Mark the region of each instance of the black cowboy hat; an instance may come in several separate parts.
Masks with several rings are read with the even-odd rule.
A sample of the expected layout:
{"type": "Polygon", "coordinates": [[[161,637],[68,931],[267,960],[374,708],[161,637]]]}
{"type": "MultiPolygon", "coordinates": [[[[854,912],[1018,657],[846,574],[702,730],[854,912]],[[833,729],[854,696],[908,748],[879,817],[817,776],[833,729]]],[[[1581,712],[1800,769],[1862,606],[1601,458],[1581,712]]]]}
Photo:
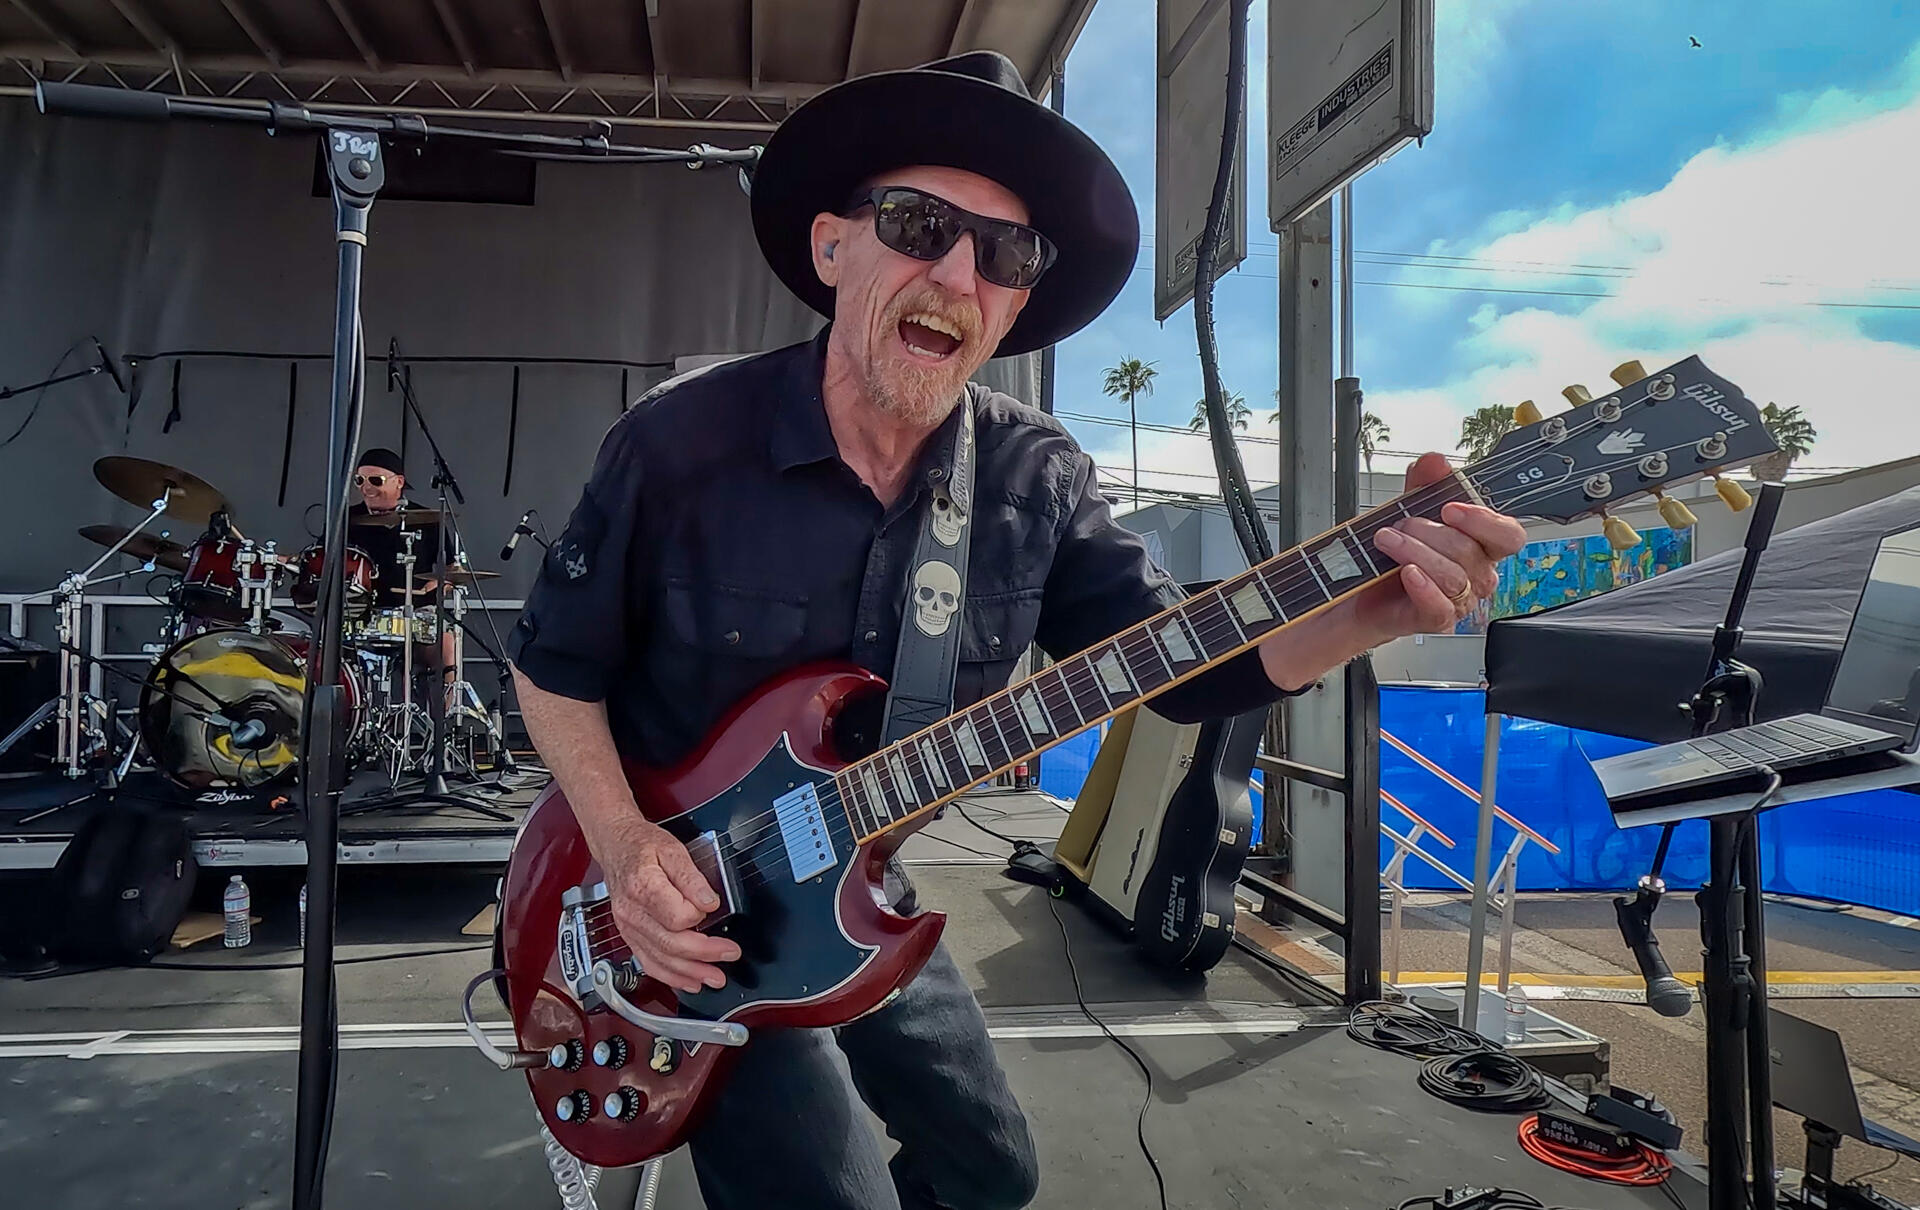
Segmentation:
{"type": "Polygon", "coordinates": [[[1134,201],[1118,169],[1093,140],[1050,108],[1032,100],[1015,65],[997,52],[976,51],[913,68],[861,76],[823,91],[787,118],[769,139],[752,178],[750,207],[763,255],[779,278],[815,311],[832,318],[835,292],[817,277],[809,249],[811,223],[817,213],[843,213],[857,187],[880,171],[923,164],[959,168],[993,180],[1015,193],[1029,208],[1031,224],[1058,247],[1058,259],[1031,291],[1027,304],[995,352],[996,357],[1026,352],[1070,336],[1101,313],[1122,288],[1135,263],[1140,233],[1134,201]]]}

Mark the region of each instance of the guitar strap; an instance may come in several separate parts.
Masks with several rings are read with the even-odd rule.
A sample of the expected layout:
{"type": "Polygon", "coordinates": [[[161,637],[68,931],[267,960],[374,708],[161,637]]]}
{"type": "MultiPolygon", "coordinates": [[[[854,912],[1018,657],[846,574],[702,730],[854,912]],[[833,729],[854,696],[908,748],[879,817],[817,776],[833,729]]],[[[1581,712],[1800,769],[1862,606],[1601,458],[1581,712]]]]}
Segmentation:
{"type": "Polygon", "coordinates": [[[959,420],[946,465],[931,469],[932,481],[907,579],[899,638],[880,742],[885,747],[951,715],[967,576],[974,465],[974,405],[986,389],[970,382],[958,408],[959,420]]]}

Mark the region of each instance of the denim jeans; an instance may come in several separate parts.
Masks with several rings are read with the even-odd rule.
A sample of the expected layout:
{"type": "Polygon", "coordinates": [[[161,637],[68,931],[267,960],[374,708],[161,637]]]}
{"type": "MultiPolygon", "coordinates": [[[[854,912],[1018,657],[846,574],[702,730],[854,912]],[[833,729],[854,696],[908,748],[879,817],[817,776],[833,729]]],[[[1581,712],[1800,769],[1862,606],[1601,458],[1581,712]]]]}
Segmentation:
{"type": "Polygon", "coordinates": [[[982,1012],[943,943],[913,982],[886,1008],[835,1030],[774,1030],[752,1038],[690,1146],[707,1210],[1017,1210],[1033,1199],[1039,1168],[1028,1126],[994,1054],[982,1012]],[[854,1100],[855,1091],[900,1146],[890,1162],[854,1100]]]}

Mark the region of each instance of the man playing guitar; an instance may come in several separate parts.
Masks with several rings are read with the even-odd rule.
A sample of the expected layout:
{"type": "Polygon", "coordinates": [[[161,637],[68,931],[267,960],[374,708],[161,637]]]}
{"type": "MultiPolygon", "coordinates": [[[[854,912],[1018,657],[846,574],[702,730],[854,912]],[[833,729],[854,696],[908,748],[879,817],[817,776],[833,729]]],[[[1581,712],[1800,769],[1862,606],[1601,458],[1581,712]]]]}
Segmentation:
{"type": "MultiPolygon", "coordinates": [[[[902,629],[908,560],[964,405],[972,408],[977,452],[955,706],[1001,690],[1030,643],[1063,658],[1179,602],[1182,592],[1110,514],[1089,459],[1054,419],[999,393],[972,400],[964,386],[986,361],[1060,341],[1100,314],[1128,278],[1139,243],[1135,205],[1116,167],[1084,134],[1029,96],[1011,63],[986,51],[837,85],[796,111],[771,138],[752,185],[753,220],[763,253],[783,283],[831,321],[814,340],[667,382],[612,426],[564,535],[551,546],[510,644],[526,724],[607,878],[615,923],[649,975],[685,992],[724,985],[737,945],[694,928],[718,902],[682,843],[638,811],[620,760],[663,767],[685,759],[743,695],[776,673],[817,659],[849,660],[886,676],[902,629]]],[[[703,1195],[709,1207],[1020,1207],[1035,1195],[1040,1168],[1026,1121],[997,1062],[977,1003],[943,945],[894,1002],[838,1029],[757,1032],[691,1143],[703,1195]],[[857,1110],[856,1091],[900,1145],[890,1161],[857,1110]]],[[[1309,686],[1327,670],[1398,635],[1448,629],[1495,586],[1495,564],[1524,542],[1520,523],[1471,504],[1448,504],[1441,523],[1415,518],[1379,535],[1379,547],[1404,568],[1156,698],[1153,709],[1179,721],[1235,715],[1309,686]]],[[[1409,470],[1409,487],[1447,475],[1445,458],[1429,453],[1409,470]]]]}

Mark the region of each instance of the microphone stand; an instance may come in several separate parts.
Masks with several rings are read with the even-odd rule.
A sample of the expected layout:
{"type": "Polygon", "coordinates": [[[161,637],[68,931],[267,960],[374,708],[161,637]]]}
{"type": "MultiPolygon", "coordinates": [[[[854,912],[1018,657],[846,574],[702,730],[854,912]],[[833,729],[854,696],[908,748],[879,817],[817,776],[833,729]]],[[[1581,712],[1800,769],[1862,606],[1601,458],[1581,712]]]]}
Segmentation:
{"type": "Polygon", "coordinates": [[[737,165],[746,182],[761,155],[758,146],[734,151],[700,143],[682,150],[613,145],[609,122],[589,121],[587,135],[574,137],[528,132],[510,133],[431,124],[415,113],[337,113],[293,103],[200,99],[110,87],[35,80],[36,107],[44,114],[151,122],[178,119],[255,125],[272,135],[312,132],[321,135],[335,213],[338,281],[333,342],[323,560],[314,618],[315,668],[303,705],[302,798],[307,824],[309,931],[303,961],[294,1175],[290,1201],[294,1210],[318,1210],[321,1204],[336,1085],[338,1025],[334,978],[335,901],[340,797],[345,784],[345,701],[340,679],[343,621],[347,486],[358,441],[364,394],[364,346],[360,322],[362,264],[371,207],[385,181],[382,136],[419,140],[433,137],[528,158],[606,163],[679,163],[696,169],[719,164],[737,165]]]}
{"type": "MultiPolygon", "coordinates": [[[[465,497],[428,424],[411,388],[409,373],[401,372],[395,379],[405,403],[429,446],[435,468],[432,484],[437,493],[441,521],[437,528],[436,548],[433,554],[436,579],[433,637],[436,653],[440,652],[445,632],[444,594],[449,590],[447,552],[449,534],[456,529],[448,493],[464,507],[465,497]]],[[[446,774],[445,754],[448,705],[443,684],[432,685],[432,750],[424,785],[425,794],[442,798],[450,796],[446,774]]],[[[390,339],[390,360],[404,366],[395,338],[390,339]]],[[[455,680],[460,680],[460,670],[455,668],[455,680]]]]}
{"type": "MultiPolygon", "coordinates": [[[[1709,1210],[1776,1210],[1765,954],[1757,818],[1764,796],[1748,812],[1710,817],[1709,876],[1695,897],[1701,912],[1700,932],[1704,948],[1702,998],[1707,1040],[1709,1210]]],[[[1717,625],[1702,686],[1679,709],[1689,717],[1692,737],[1752,723],[1763,680],[1759,671],[1735,658],[1743,635],[1741,622],[1760,559],[1769,542],[1785,489],[1780,483],[1762,483],[1745,542],[1745,552],[1723,622],[1717,625]]],[[[1621,931],[1649,980],[1648,1002],[1658,1004],[1662,983],[1673,982],[1651,933],[1651,918],[1666,887],[1660,876],[1676,824],[1664,826],[1649,874],[1641,878],[1634,900],[1614,899],[1621,931]]]]}

